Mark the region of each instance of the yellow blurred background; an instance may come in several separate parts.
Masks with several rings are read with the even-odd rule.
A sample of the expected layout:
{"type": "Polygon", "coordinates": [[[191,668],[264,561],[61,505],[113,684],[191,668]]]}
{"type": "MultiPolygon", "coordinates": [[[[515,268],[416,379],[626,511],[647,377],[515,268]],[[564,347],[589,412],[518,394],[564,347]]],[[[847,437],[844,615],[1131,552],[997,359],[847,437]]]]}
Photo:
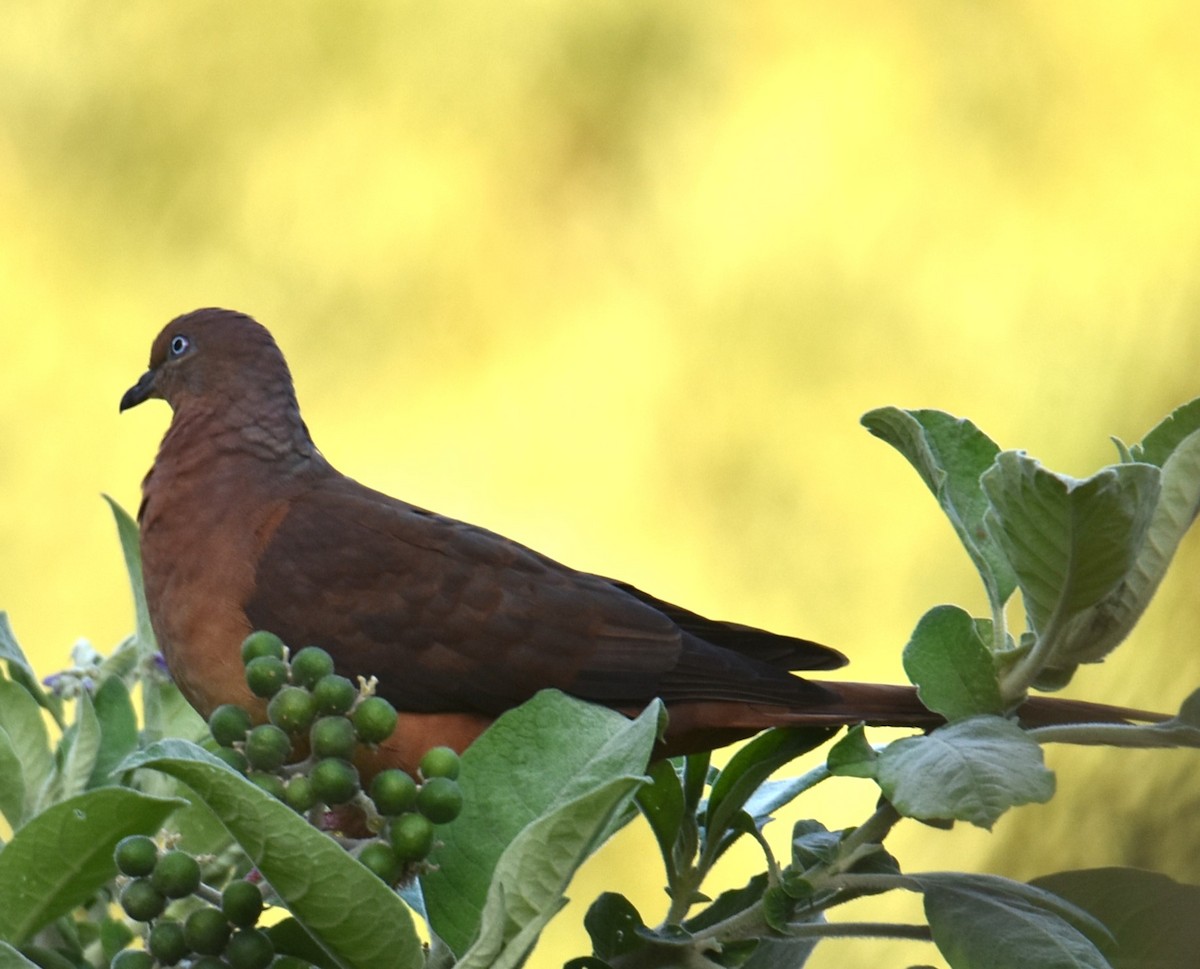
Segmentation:
{"type": "MultiPolygon", "coordinates": [[[[101,491],[136,510],[139,483],[169,418],[160,404],[118,418],[116,401],[145,368],[151,338],[172,315],[206,304],[244,309],[271,328],[289,357],[313,436],[336,467],[375,487],[505,533],[578,567],[617,576],[700,612],[809,636],[848,651],[856,678],[902,679],[898,653],[920,613],[938,601],[985,609],[971,566],[914,473],[856,424],[875,405],[931,406],[972,418],[1004,447],[1025,447],[1055,469],[1083,475],[1116,458],[1107,435],[1134,441],[1174,406],[1197,395],[1200,222],[1200,11],[1186,2],[1094,3],[683,2],[225,3],[77,2],[12,6],[0,40],[0,603],[41,673],[61,668],[78,636],[107,651],[133,627],[118,547],[101,491]]],[[[1003,819],[993,834],[901,828],[897,840],[906,868],[980,867],[1023,878],[1073,865],[1140,864],[1200,882],[1195,754],[1050,750],[1062,796],[1003,819]]],[[[1145,623],[1108,664],[1082,672],[1070,694],[1171,710],[1200,679],[1197,540],[1189,537],[1145,623]]],[[[651,921],[666,909],[656,851],[639,829],[589,863],[530,965],[551,966],[588,951],[580,920],[601,890],[626,890],[651,921]]],[[[871,786],[847,781],[814,795],[772,828],[780,852],[796,816],[854,825],[871,810],[871,786]]],[[[938,961],[931,947],[829,942],[810,963],[819,969],[938,961]]],[[[721,870],[727,886],[740,884],[758,861],[747,851],[721,870]]],[[[915,900],[886,913],[918,920],[915,900]]]]}

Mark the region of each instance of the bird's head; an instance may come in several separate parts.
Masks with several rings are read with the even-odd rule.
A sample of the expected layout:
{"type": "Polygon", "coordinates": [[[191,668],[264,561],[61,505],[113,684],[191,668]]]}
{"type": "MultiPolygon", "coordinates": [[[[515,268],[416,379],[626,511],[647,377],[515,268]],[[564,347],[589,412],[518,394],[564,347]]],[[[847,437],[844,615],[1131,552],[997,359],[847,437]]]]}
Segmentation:
{"type": "Polygon", "coordinates": [[[207,308],[187,313],[171,321],[158,335],[152,345],[149,368],[121,399],[120,410],[124,411],[151,398],[165,399],[176,412],[192,400],[204,399],[226,405],[267,393],[292,398],[291,377],[283,356],[267,329],[245,314],[223,309],[207,308]]]}
{"type": "Polygon", "coordinates": [[[149,369],[120,399],[121,412],[152,398],[165,399],[174,411],[172,430],[190,423],[193,437],[198,434],[211,438],[234,435],[240,443],[232,446],[268,459],[295,455],[305,459],[319,456],[301,417],[287,363],[269,331],[246,314],[208,307],[175,318],[161,331],[152,344],[149,369]]]}

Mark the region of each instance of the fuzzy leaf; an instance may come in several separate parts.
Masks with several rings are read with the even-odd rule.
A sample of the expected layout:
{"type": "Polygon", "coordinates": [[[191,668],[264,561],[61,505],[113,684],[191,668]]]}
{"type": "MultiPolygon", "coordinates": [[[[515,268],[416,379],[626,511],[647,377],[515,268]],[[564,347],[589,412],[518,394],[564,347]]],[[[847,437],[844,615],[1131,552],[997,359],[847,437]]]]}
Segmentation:
{"type": "Polygon", "coordinates": [[[675,852],[680,830],[685,821],[685,802],[681,780],[671,761],[664,760],[651,765],[648,772],[652,781],[639,790],[636,799],[639,808],[646,819],[657,841],[662,854],[669,881],[673,880],[676,865],[675,852]]]}
{"type": "Polygon", "coordinates": [[[937,410],[903,410],[892,406],[868,412],[860,421],[870,432],[893,446],[912,464],[943,509],[983,579],[991,602],[1001,605],[1008,600],[1017,584],[1016,576],[1005,554],[983,523],[988,504],[980,485],[981,476],[994,462],[999,448],[971,422],[937,410]]]}
{"type": "Polygon", "coordinates": [[[101,737],[100,725],[95,713],[91,695],[84,691],[76,702],[76,717],[67,741],[66,752],[61,771],[56,779],[57,798],[68,798],[83,792],[95,768],[100,747],[101,737]]]}
{"type": "Polygon", "coordinates": [[[981,481],[992,506],[985,519],[1015,568],[1031,626],[1042,638],[1049,634],[1054,647],[1042,659],[1042,666],[1051,671],[1071,671],[1078,663],[1100,661],[1110,648],[1107,636],[1099,640],[1105,648],[1097,648],[1097,635],[1105,631],[1103,603],[1126,582],[1146,537],[1159,498],[1160,470],[1150,465],[1133,463],[1111,466],[1082,481],[1052,473],[1021,452],[1003,452],[981,481]],[[1091,632],[1086,637],[1076,634],[1085,627],[1091,632]]]}
{"type": "Polygon", "coordinates": [[[136,714],[127,688],[122,680],[115,675],[104,679],[98,687],[93,700],[94,711],[101,731],[101,741],[92,773],[87,785],[93,787],[108,783],[113,770],[119,763],[136,750],[138,741],[138,728],[136,714]]]}
{"type": "Polygon", "coordinates": [[[952,969],[1112,969],[1100,946],[1112,943],[1103,925],[1051,893],[993,876],[945,875],[917,875],[923,887],[926,913],[935,943],[952,969]]]}
{"type": "Polygon", "coordinates": [[[151,623],[145,596],[138,524],[114,499],[107,495],[103,495],[114,517],[134,602],[138,655],[145,660],[158,651],[151,623]]]}
{"type": "Polygon", "coordinates": [[[62,701],[49,694],[44,690],[28,660],[19,646],[6,612],[0,609],[0,660],[7,662],[12,679],[27,690],[40,706],[49,710],[60,723],[62,701]]]}
{"type": "Polygon", "coordinates": [[[124,788],[106,788],[88,792],[55,805],[28,821],[0,852],[0,938],[16,945],[23,942],[48,923],[88,900],[98,888],[116,875],[113,852],[117,842],[129,834],[154,834],[171,812],[185,802],[155,798],[124,788]]]}
{"type": "Polygon", "coordinates": [[[956,606],[942,605],[929,610],[921,619],[903,653],[903,664],[910,681],[916,685],[922,704],[952,721],[982,714],[1001,714],[1004,706],[991,653],[979,637],[975,619],[956,606]]]}
{"type": "Polygon", "coordinates": [[[0,942],[0,969],[40,969],[37,965],[30,961],[15,948],[4,942],[0,942]]]}
{"type": "Polygon", "coordinates": [[[923,820],[964,820],[988,829],[1010,807],[1024,803],[1048,801],[1054,792],[1054,775],[1045,768],[1041,748],[1014,723],[998,717],[982,716],[952,723],[925,736],[906,738],[892,743],[880,753],[876,778],[885,795],[903,815],[923,820]]]}
{"type": "Polygon", "coordinates": [[[28,818],[37,809],[43,788],[51,774],[53,765],[48,733],[37,702],[24,688],[13,682],[0,680],[0,726],[7,734],[13,750],[21,763],[24,789],[24,802],[23,817],[28,818]]]}
{"type": "Polygon", "coordinates": [[[1069,631],[1066,653],[1070,655],[1078,653],[1090,661],[1104,657],[1126,637],[1148,605],[1164,576],[1178,546],[1200,510],[1200,431],[1183,438],[1172,451],[1162,467],[1160,493],[1144,539],[1123,581],[1089,613],[1073,623],[1069,631]]]}
{"type": "Polygon", "coordinates": [[[1148,463],[1162,467],[1187,437],[1200,430],[1200,398],[1196,398],[1176,409],[1145,435],[1141,442],[1132,446],[1129,450],[1131,460],[1148,463]]]}
{"type": "Polygon", "coordinates": [[[820,745],[836,733],[836,729],[824,728],[774,728],[760,734],[738,749],[718,776],[711,789],[705,816],[705,842],[710,845],[722,839],[736,815],[741,812],[748,799],[769,776],[785,764],[820,745]]]}
{"type": "Polygon", "coordinates": [[[827,767],[830,774],[837,776],[847,776],[871,778],[877,776],[879,757],[878,752],[871,746],[866,737],[865,728],[861,723],[852,727],[831,747],[827,759],[827,767]]]}
{"type": "Polygon", "coordinates": [[[1113,969],[1194,969],[1200,946],[1200,922],[1195,918],[1200,906],[1200,886],[1179,883],[1159,873],[1129,868],[1116,867],[1055,873],[1035,880],[1032,884],[1066,899],[1106,925],[1116,938],[1117,948],[1112,958],[1113,969]]]}
{"type": "Polygon", "coordinates": [[[437,867],[421,879],[432,928],[457,954],[477,965],[504,964],[525,953],[546,921],[562,904],[562,892],[575,868],[609,833],[631,796],[641,783],[658,730],[659,706],[655,703],[633,722],[614,711],[565,696],[557,691],[545,691],[500,717],[463,755],[460,779],[465,804],[460,817],[438,830],[441,843],[430,858],[437,867]],[[554,745],[544,743],[547,733],[555,736],[554,745]],[[482,924],[486,935],[477,939],[482,924]]]}

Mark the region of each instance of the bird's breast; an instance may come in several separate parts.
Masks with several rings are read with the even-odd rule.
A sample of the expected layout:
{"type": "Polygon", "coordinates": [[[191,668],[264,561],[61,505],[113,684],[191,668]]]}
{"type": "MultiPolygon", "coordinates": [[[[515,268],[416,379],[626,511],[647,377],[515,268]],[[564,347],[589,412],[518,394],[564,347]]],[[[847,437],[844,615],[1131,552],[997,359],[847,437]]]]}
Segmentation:
{"type": "Polygon", "coordinates": [[[245,686],[239,646],[251,629],[244,605],[253,594],[256,562],[274,530],[286,516],[288,503],[284,497],[272,497],[241,473],[224,473],[219,465],[207,468],[205,474],[176,474],[169,463],[158,462],[147,479],[140,526],[141,547],[147,605],[155,635],[173,678],[189,702],[206,715],[217,705],[228,702],[255,702],[245,686]]]}

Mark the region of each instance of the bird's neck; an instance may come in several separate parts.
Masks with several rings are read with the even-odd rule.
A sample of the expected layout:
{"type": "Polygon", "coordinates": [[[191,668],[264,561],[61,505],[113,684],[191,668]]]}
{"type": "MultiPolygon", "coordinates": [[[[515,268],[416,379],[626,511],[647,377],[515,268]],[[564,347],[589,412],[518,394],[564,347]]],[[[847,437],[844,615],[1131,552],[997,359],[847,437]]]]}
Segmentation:
{"type": "Polygon", "coordinates": [[[143,500],[138,514],[144,529],[178,513],[195,522],[205,509],[219,519],[227,517],[227,509],[246,499],[267,502],[283,499],[311,485],[312,481],[335,472],[314,445],[297,411],[239,408],[229,405],[211,409],[194,400],[176,408],[171,424],[160,445],[155,463],[143,482],[143,500]]]}
{"type": "Polygon", "coordinates": [[[271,462],[282,470],[322,459],[301,417],[293,395],[266,401],[243,398],[222,402],[191,400],[183,402],[176,409],[170,426],[160,445],[158,461],[186,458],[189,454],[208,461],[241,460],[271,462]]]}

